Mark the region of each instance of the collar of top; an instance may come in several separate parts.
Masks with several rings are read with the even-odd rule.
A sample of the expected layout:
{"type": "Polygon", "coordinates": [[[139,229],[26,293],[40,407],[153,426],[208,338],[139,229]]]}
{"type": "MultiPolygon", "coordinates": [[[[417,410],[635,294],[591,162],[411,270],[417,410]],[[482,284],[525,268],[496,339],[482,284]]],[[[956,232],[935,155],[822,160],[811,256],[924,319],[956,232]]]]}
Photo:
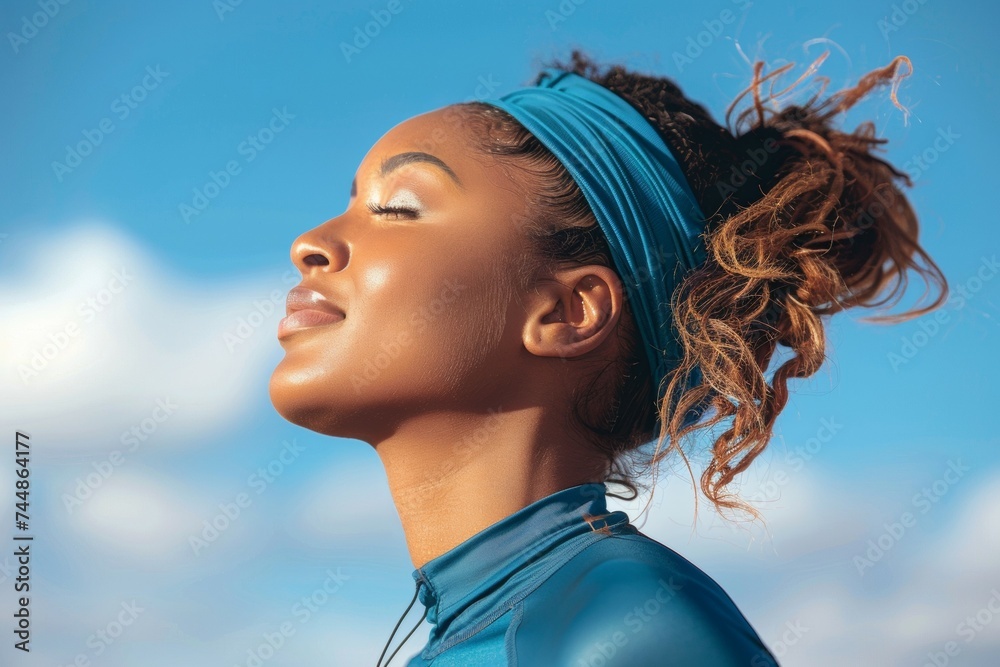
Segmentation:
{"type": "MultiPolygon", "coordinates": [[[[628,524],[628,515],[623,511],[607,512],[606,485],[602,482],[578,485],[559,491],[536,501],[486,528],[412,572],[421,602],[427,609],[427,620],[434,625],[428,647],[443,650],[469,636],[504,612],[541,580],[541,575],[575,555],[577,548],[559,549],[574,537],[596,532],[607,533],[628,524]]],[[[581,548],[591,543],[574,541],[581,548]]]]}

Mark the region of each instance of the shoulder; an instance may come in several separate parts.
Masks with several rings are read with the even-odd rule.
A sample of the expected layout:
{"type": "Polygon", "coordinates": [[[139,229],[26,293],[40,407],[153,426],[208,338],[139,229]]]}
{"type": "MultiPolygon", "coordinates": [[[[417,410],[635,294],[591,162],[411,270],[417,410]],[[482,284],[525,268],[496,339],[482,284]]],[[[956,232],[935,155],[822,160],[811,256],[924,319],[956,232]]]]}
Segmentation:
{"type": "Polygon", "coordinates": [[[552,667],[679,665],[770,667],[776,664],[750,624],[719,584],[689,561],[671,549],[641,534],[609,536],[586,548],[553,573],[523,601],[514,638],[519,667],[532,667],[543,664],[552,667]]]}

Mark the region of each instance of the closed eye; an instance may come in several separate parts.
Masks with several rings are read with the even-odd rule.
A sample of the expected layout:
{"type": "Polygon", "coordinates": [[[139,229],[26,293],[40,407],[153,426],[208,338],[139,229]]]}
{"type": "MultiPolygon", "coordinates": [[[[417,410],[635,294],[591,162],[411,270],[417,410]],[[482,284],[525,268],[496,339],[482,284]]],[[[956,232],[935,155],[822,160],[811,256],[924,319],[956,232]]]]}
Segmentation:
{"type": "Polygon", "coordinates": [[[367,207],[373,214],[380,215],[395,215],[408,218],[416,219],[418,216],[418,211],[411,208],[396,206],[383,206],[368,202],[367,207]]]}

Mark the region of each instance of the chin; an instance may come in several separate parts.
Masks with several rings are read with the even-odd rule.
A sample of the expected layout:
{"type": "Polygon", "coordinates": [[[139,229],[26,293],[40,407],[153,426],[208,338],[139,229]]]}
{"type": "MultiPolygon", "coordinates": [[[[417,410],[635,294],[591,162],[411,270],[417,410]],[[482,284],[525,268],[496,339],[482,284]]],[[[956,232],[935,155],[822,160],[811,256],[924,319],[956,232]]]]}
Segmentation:
{"type": "Polygon", "coordinates": [[[346,417],[355,412],[351,406],[338,405],[338,396],[314,377],[306,377],[282,367],[284,362],[276,367],[270,379],[268,389],[270,400],[276,411],[287,421],[312,431],[326,435],[351,438],[355,437],[346,417]]]}
{"type": "Polygon", "coordinates": [[[286,363],[282,362],[273,372],[268,385],[269,396],[272,404],[276,410],[283,418],[292,423],[312,430],[322,432],[319,427],[320,417],[323,413],[318,404],[318,398],[323,394],[309,383],[298,381],[294,373],[283,367],[286,363]]]}

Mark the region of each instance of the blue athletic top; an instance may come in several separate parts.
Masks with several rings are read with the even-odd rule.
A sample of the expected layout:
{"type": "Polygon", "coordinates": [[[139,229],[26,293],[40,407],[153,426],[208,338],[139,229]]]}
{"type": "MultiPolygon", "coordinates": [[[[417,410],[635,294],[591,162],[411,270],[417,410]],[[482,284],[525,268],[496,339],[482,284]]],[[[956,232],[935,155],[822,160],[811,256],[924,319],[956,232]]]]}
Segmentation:
{"type": "Polygon", "coordinates": [[[645,667],[649,666],[750,667],[775,667],[777,662],[733,601],[713,579],[676,552],[636,530],[624,511],[607,512],[605,483],[589,483],[561,490],[537,501],[491,525],[413,572],[416,590],[432,628],[426,646],[409,660],[406,667],[645,667]]]}

